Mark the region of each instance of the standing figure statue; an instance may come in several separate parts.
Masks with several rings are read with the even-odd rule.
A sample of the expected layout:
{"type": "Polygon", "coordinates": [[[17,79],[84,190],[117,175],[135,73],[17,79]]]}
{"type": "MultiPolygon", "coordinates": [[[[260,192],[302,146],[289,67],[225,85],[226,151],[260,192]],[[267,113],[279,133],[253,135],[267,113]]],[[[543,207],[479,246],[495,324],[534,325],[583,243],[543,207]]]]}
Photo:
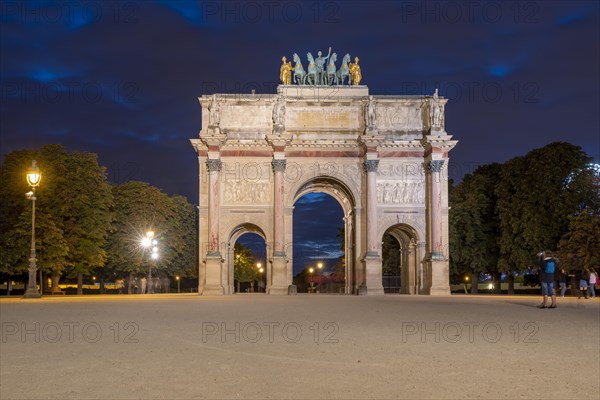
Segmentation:
{"type": "Polygon", "coordinates": [[[439,128],[442,126],[443,106],[440,101],[438,93],[438,89],[436,88],[431,101],[431,112],[430,116],[431,124],[432,128],[439,128]]]}
{"type": "Polygon", "coordinates": [[[359,59],[358,57],[355,57],[355,62],[350,64],[349,67],[350,76],[352,85],[359,85],[361,80],[362,80],[362,76],[360,66],[358,65],[359,59]]]}
{"type": "Polygon", "coordinates": [[[307,71],[308,69],[306,80],[307,84],[312,85],[317,85],[318,83],[318,73],[314,58],[310,52],[307,53],[308,64],[307,71]]]}
{"type": "Polygon", "coordinates": [[[290,85],[291,83],[291,73],[294,69],[291,64],[291,62],[287,62],[286,56],[282,56],[282,64],[280,68],[280,79],[283,85],[290,85]]]}
{"type": "Polygon", "coordinates": [[[331,52],[331,47],[329,47],[329,51],[327,56],[326,57],[322,57],[322,51],[318,51],[317,55],[319,56],[315,59],[315,63],[317,68],[317,72],[318,84],[325,84],[326,76],[325,78],[324,71],[324,66],[327,59],[329,59],[331,52]]]}
{"type": "Polygon", "coordinates": [[[365,116],[366,127],[371,128],[375,127],[376,123],[375,118],[376,120],[375,105],[375,101],[373,98],[373,96],[369,96],[369,100],[366,105],[365,116]]]}
{"type": "Polygon", "coordinates": [[[298,83],[300,85],[304,85],[306,80],[306,73],[302,65],[301,60],[297,53],[293,53],[293,60],[295,64],[293,69],[294,71],[293,79],[294,83],[298,83]]]}
{"type": "Polygon", "coordinates": [[[349,64],[351,58],[350,54],[346,54],[342,59],[342,63],[339,70],[336,73],[337,79],[337,83],[343,85],[344,85],[345,79],[350,76],[349,68],[348,64],[349,64]]]}
{"type": "Polygon", "coordinates": [[[272,115],[273,124],[277,127],[281,128],[284,126],[285,112],[285,102],[283,96],[279,95],[275,104],[273,108],[272,115]]]}
{"type": "Polygon", "coordinates": [[[214,93],[210,103],[209,104],[208,108],[209,112],[209,126],[219,126],[220,120],[220,105],[216,98],[215,94],[214,93]]]}

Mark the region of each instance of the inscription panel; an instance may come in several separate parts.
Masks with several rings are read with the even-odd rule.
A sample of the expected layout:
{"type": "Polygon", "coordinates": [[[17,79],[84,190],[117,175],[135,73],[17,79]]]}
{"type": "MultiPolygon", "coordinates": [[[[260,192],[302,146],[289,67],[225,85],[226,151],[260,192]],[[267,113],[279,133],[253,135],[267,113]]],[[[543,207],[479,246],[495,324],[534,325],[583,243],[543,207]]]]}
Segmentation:
{"type": "Polygon", "coordinates": [[[330,107],[301,108],[301,109],[288,108],[285,124],[287,129],[298,130],[328,130],[332,131],[349,130],[355,130],[360,129],[362,113],[355,107],[330,106],[330,107]]]}

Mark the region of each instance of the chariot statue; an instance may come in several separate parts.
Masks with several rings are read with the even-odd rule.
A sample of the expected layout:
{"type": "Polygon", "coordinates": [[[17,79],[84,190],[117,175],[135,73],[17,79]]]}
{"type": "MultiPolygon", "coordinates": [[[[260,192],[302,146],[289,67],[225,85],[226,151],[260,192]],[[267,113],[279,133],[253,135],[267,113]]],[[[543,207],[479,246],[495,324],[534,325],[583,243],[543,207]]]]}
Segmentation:
{"type": "Polygon", "coordinates": [[[360,85],[362,78],[361,69],[359,65],[359,58],[355,57],[355,62],[351,63],[351,55],[346,53],[342,59],[340,68],[336,70],[336,63],[338,59],[337,53],[331,53],[331,47],[329,47],[327,56],[323,56],[321,51],[317,51],[317,58],[314,58],[311,52],[307,52],[307,69],[305,70],[301,60],[297,53],[293,54],[294,67],[284,55],[282,59],[282,63],[280,67],[280,79],[283,85],[289,85],[294,84],[301,85],[346,85],[346,79],[348,79],[348,85],[360,85]]]}

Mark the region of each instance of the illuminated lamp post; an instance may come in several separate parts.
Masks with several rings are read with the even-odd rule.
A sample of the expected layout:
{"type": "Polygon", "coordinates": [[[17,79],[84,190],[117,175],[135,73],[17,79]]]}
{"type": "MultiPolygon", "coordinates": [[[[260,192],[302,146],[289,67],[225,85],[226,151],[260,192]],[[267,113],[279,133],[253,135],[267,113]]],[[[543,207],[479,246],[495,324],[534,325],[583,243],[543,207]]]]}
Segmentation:
{"type": "Polygon", "coordinates": [[[41,172],[37,166],[35,161],[33,159],[31,167],[27,169],[26,175],[28,184],[31,188],[30,192],[26,193],[27,198],[32,201],[32,221],[31,244],[28,273],[29,276],[28,281],[28,286],[24,295],[25,298],[40,298],[41,295],[37,288],[36,279],[37,267],[36,263],[35,232],[35,191],[41,180],[41,172]]]}

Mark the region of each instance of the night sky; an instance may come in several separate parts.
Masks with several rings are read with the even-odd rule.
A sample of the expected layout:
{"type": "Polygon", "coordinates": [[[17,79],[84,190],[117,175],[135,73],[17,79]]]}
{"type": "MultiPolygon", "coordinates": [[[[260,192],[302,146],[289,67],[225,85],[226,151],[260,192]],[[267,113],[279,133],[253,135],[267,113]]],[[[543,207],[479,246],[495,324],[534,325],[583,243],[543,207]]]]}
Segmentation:
{"type": "MultiPolygon", "coordinates": [[[[594,1],[389,2],[385,1],[227,1],[71,1],[9,1],[0,1],[0,157],[14,150],[39,147],[48,143],[61,143],[69,149],[97,152],[100,163],[108,168],[109,181],[118,183],[130,180],[145,180],[171,194],[181,194],[197,204],[197,159],[188,139],[197,136],[201,126],[201,112],[197,96],[214,93],[275,93],[281,56],[328,50],[360,57],[364,82],[373,94],[432,94],[436,86],[449,101],[446,110],[446,130],[461,142],[450,154],[450,178],[457,180],[480,164],[503,161],[554,141],[567,141],[580,146],[600,163],[600,2],[594,1]]],[[[296,235],[300,246],[316,240],[325,256],[338,246],[334,230],[321,228],[318,235],[303,227],[296,235]]],[[[330,211],[333,200],[314,194],[296,206],[308,221],[314,221],[317,209],[330,211]]],[[[341,211],[319,213],[317,218],[329,228],[341,224],[341,211]]]]}

